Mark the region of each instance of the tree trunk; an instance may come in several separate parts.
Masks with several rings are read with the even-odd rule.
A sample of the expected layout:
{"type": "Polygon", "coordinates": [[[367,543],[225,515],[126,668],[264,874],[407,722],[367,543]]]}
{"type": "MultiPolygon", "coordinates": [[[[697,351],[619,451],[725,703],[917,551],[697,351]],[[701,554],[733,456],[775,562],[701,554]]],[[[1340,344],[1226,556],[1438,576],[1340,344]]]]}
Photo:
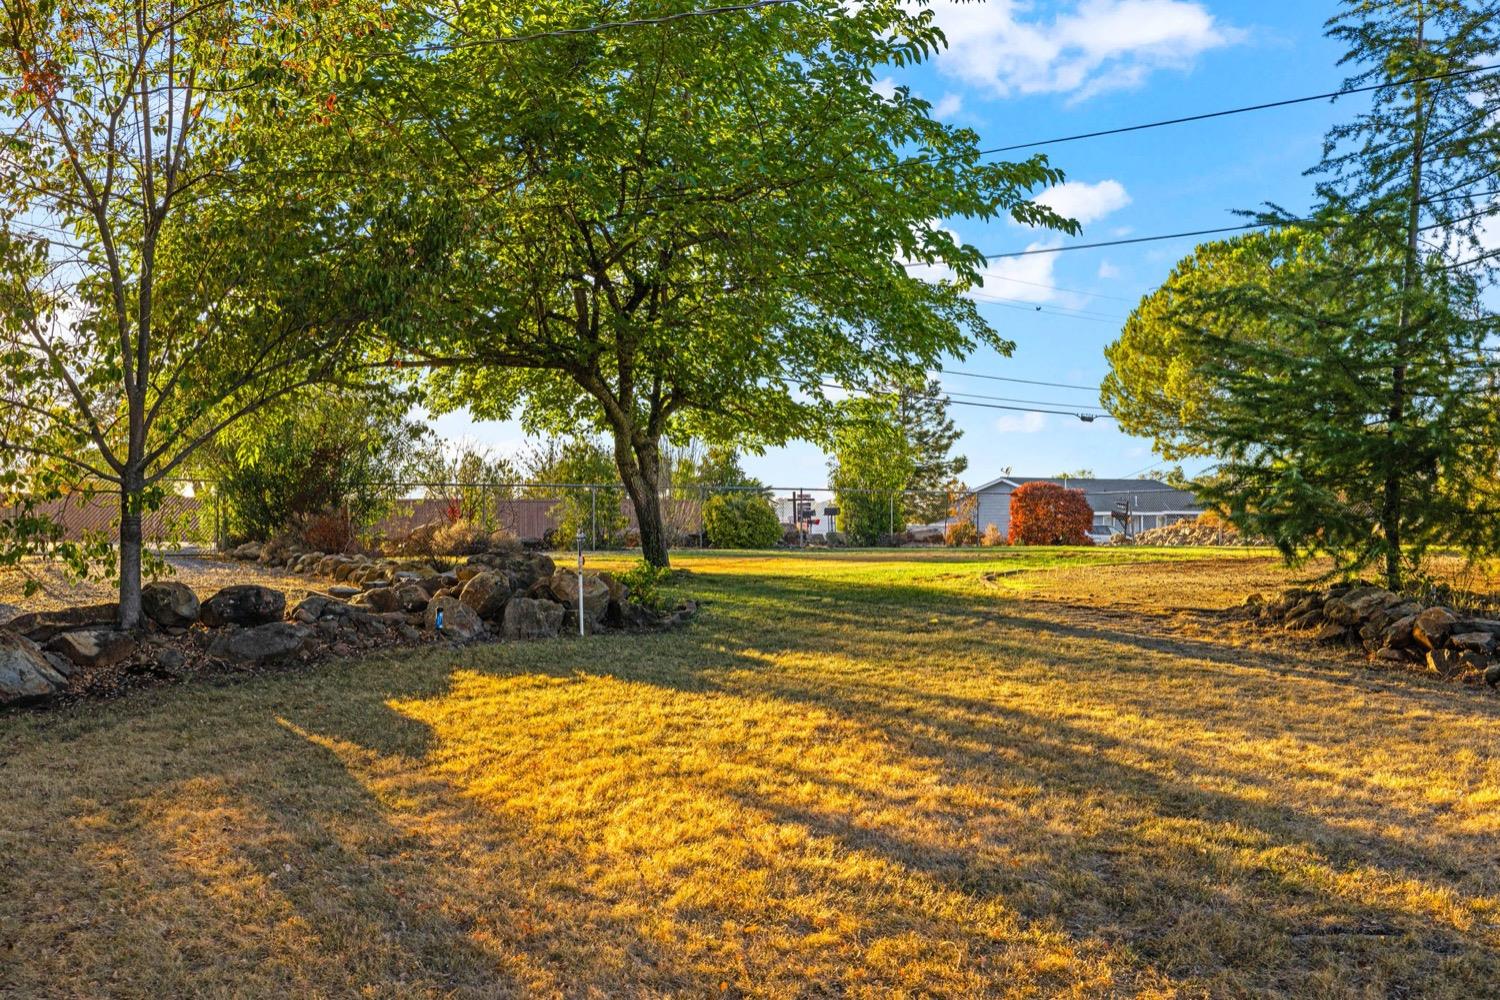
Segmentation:
{"type": "Polygon", "coordinates": [[[615,435],[615,454],[617,467],[633,506],[640,535],[643,558],[652,566],[666,569],[669,565],[668,546],[660,499],[660,455],[659,442],[653,438],[635,443],[628,433],[617,429],[615,435]]]}
{"type": "Polygon", "coordinates": [[[139,486],[128,479],[122,483],[119,560],[119,594],[118,623],[121,630],[134,630],[140,627],[142,614],[142,555],[143,543],[142,520],[142,499],[139,486]]]}

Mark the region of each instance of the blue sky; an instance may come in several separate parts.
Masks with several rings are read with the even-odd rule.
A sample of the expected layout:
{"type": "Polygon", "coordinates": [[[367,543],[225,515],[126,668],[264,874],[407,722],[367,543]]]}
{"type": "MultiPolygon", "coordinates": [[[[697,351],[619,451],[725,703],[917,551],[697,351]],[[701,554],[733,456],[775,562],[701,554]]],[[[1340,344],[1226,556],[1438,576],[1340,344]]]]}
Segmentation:
{"type": "MultiPolygon", "coordinates": [[[[987,148],[1334,90],[1341,84],[1338,48],[1322,36],[1322,23],[1336,10],[1333,3],[1190,0],[1088,0],[1061,2],[1002,0],[963,4],[934,0],[951,47],[925,66],[892,73],[882,85],[905,85],[938,107],[943,119],[975,129],[987,148]]],[[[964,240],[988,252],[1019,250],[1052,242],[1087,242],[1235,225],[1233,211],[1275,201],[1293,209],[1307,205],[1312,186],[1304,171],[1318,161],[1324,130],[1359,107],[1353,101],[1334,105],[1323,102],[1044,148],[1052,162],[1066,171],[1068,185],[1046,196],[1055,207],[1085,223],[1083,236],[1065,241],[1003,222],[978,224],[948,221],[964,240]]],[[[1009,359],[985,351],[953,365],[966,371],[1051,382],[1096,386],[1108,369],[1102,354],[1135,302],[1158,285],[1196,241],[1178,241],[994,261],[979,303],[990,322],[1018,347],[1009,359]]],[[[965,435],[955,449],[969,457],[971,486],[988,481],[1008,467],[1017,475],[1048,475],[1086,467],[1105,477],[1134,475],[1157,461],[1147,442],[1121,434],[1109,421],[955,406],[950,410],[965,435]]],[[[770,485],[816,487],[826,483],[826,457],[813,445],[796,444],[745,459],[746,469],[770,485]]],[[[951,391],[1097,408],[1097,393],[995,382],[952,375],[942,379],[951,391]]],[[[439,419],[438,432],[510,452],[521,446],[521,434],[513,423],[473,423],[460,413],[439,419]]]]}

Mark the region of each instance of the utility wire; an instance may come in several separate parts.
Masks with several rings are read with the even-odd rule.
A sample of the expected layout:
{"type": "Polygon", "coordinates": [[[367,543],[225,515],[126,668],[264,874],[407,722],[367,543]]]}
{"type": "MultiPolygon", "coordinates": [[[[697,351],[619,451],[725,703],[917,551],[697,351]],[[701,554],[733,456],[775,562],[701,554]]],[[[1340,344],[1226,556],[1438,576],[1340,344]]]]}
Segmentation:
{"type": "Polygon", "coordinates": [[[985,374],[957,369],[941,368],[938,373],[944,374],[1011,383],[1098,392],[1101,386],[1092,386],[1041,381],[985,374]]]}

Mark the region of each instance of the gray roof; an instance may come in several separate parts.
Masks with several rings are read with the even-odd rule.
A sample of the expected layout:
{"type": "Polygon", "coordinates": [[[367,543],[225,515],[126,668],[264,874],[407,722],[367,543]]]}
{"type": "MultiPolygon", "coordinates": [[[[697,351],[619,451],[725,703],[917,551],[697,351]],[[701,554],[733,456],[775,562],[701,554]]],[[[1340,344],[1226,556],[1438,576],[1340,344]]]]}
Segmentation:
{"type": "Polygon", "coordinates": [[[1133,479],[1062,479],[1046,477],[1005,476],[975,488],[974,492],[1008,494],[1021,485],[1033,482],[1049,482],[1086,492],[1092,508],[1097,512],[1112,511],[1118,504],[1128,501],[1132,511],[1146,514],[1168,512],[1198,511],[1203,509],[1195,495],[1188,491],[1176,489],[1158,481],[1133,479]]]}

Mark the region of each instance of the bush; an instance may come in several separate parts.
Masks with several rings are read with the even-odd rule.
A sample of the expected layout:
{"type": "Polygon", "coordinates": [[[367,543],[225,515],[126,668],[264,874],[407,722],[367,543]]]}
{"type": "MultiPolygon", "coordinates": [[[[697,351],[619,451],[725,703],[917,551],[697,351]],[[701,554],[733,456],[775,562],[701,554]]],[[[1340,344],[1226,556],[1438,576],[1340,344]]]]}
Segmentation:
{"type": "Polygon", "coordinates": [[[1011,516],[1009,543],[1021,545],[1092,545],[1088,533],[1093,525],[1094,514],[1084,492],[1065,488],[1049,482],[1038,481],[1022,484],[1011,496],[1011,516]]]}
{"type": "Polygon", "coordinates": [[[721,494],[710,498],[703,506],[703,517],[708,541],[712,547],[724,549],[762,549],[774,547],[782,537],[783,529],[774,510],[764,497],[757,493],[743,492],[721,494]]]}
{"type": "Polygon", "coordinates": [[[980,540],[978,530],[971,521],[964,520],[955,522],[949,524],[945,532],[945,544],[950,547],[977,546],[980,540]]]}
{"type": "Polygon", "coordinates": [[[981,545],[988,547],[996,547],[1006,545],[1006,538],[994,523],[988,523],[981,537],[981,545]]]}
{"type": "Polygon", "coordinates": [[[486,528],[482,524],[470,519],[461,518],[439,527],[433,536],[432,544],[435,551],[440,554],[460,556],[477,555],[490,551],[496,541],[507,536],[503,532],[486,528]]]}
{"type": "Polygon", "coordinates": [[[632,568],[617,577],[618,582],[625,586],[630,600],[637,604],[658,612],[665,610],[666,600],[660,589],[670,579],[672,572],[669,568],[652,566],[643,559],[632,568]]]}
{"type": "Polygon", "coordinates": [[[300,539],[303,545],[313,551],[329,553],[340,553],[352,550],[355,546],[355,533],[348,513],[343,511],[333,511],[310,515],[304,518],[300,533],[300,539]]]}

